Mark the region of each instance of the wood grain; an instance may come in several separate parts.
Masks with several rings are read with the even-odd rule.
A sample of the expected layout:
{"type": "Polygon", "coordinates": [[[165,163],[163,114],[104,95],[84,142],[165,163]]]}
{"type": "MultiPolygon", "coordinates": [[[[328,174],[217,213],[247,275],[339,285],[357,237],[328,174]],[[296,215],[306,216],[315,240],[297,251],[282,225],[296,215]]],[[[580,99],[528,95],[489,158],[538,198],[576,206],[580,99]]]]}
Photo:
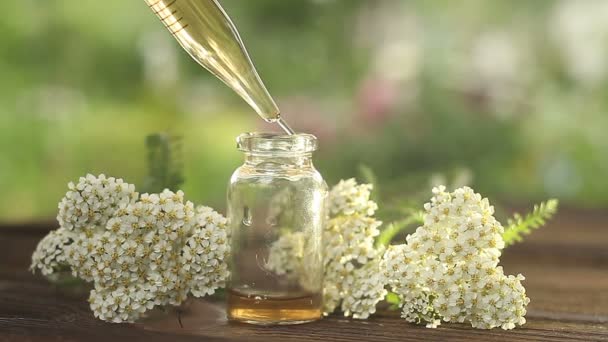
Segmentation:
{"type": "Polygon", "coordinates": [[[430,329],[410,324],[399,318],[399,312],[382,310],[370,319],[364,321],[347,319],[336,314],[314,323],[298,326],[261,327],[230,323],[226,320],[223,302],[215,299],[191,301],[177,312],[159,313],[138,324],[109,324],[96,320],[91,313],[85,300],[87,294],[57,288],[28,272],[29,258],[39,239],[43,236],[45,229],[0,229],[0,340],[14,341],[141,341],[181,340],[189,341],[384,341],[608,341],[608,230],[606,224],[608,217],[605,213],[568,212],[549,226],[531,236],[526,242],[508,249],[503,256],[502,263],[507,274],[521,273],[526,276],[525,286],[532,301],[529,306],[528,323],[523,327],[511,331],[495,330],[475,330],[461,324],[445,324],[436,329],[430,329]]]}

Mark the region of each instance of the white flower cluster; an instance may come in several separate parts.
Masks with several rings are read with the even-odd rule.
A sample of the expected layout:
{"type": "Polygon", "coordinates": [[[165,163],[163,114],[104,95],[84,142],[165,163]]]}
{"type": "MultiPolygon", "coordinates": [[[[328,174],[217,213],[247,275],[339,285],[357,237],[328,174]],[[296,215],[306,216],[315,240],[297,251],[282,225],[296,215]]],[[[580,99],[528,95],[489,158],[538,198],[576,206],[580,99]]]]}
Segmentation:
{"type": "Polygon", "coordinates": [[[311,239],[309,235],[303,232],[290,232],[284,234],[270,246],[268,258],[265,263],[265,268],[279,276],[285,276],[290,280],[296,281],[303,289],[313,293],[318,293],[322,282],[320,271],[320,256],[317,248],[313,245],[317,239],[311,239]]]}
{"type": "Polygon", "coordinates": [[[144,194],[139,198],[133,186],[118,179],[89,175],[76,185],[70,183],[68,192],[60,204],[58,219],[62,227],[43,240],[34,254],[31,267],[41,269],[43,274],[56,268],[53,259],[71,268],[73,275],[95,284],[89,299],[94,315],[103,320],[116,322],[135,321],[146,311],[156,306],[181,304],[190,292],[197,297],[211,294],[222,285],[228,273],[225,261],[229,251],[225,217],[206,207],[200,207],[196,210],[190,201],[185,202],[181,190],[176,193],[166,190],[159,194],[144,194]],[[58,245],[62,248],[51,248],[58,245]]]}
{"type": "Polygon", "coordinates": [[[493,216],[494,210],[488,201],[468,187],[461,188],[451,193],[445,191],[444,186],[433,189],[434,197],[425,207],[424,225],[407,238],[407,244],[389,247],[384,256],[381,267],[392,291],[399,295],[402,305],[402,316],[411,322],[426,323],[428,327],[435,327],[443,321],[450,322],[470,322],[473,327],[487,329],[498,327],[508,330],[525,323],[526,306],[530,302],[521,283],[523,276],[506,276],[498,263],[504,243],[502,239],[503,227],[493,216]]]}
{"type": "MultiPolygon", "coordinates": [[[[374,248],[374,241],[379,232],[378,227],[382,224],[372,217],[377,207],[376,203],[370,200],[371,185],[358,185],[354,179],[339,182],[329,193],[329,206],[330,216],[325,225],[323,234],[324,274],[323,289],[324,311],[326,315],[335,311],[336,307],[340,306],[345,315],[364,319],[375,312],[376,304],[383,299],[387,293],[381,276],[380,263],[382,252],[374,248]]],[[[297,277],[302,288],[308,288],[308,284],[317,284],[314,280],[309,279],[310,275],[306,268],[312,266],[307,264],[307,241],[304,233],[289,233],[282,236],[271,246],[265,267],[276,274],[297,277]]]]}
{"type": "MultiPolygon", "coordinates": [[[[399,296],[404,319],[436,328],[442,322],[469,322],[473,327],[487,329],[498,327],[508,330],[525,323],[526,306],[530,302],[521,283],[523,276],[506,276],[498,263],[504,244],[502,237],[503,227],[494,217],[494,210],[488,201],[466,186],[450,193],[442,186],[433,189],[434,197],[425,206],[424,225],[408,236],[406,244],[391,246],[385,251],[374,246],[380,224],[373,216],[378,206],[370,198],[371,185],[358,185],[354,179],[342,181],[331,190],[329,201],[329,218],[324,228],[324,281],[323,285],[324,311],[326,315],[340,307],[346,316],[364,319],[375,312],[377,303],[386,297],[386,285],[399,296]]],[[[50,276],[69,268],[74,275],[94,284],[89,300],[94,314],[102,320],[117,322],[137,320],[146,311],[160,305],[180,305],[190,292],[197,297],[211,294],[222,285],[228,274],[226,261],[229,250],[226,218],[209,208],[200,206],[196,211],[192,202],[184,202],[183,193],[166,190],[160,194],[145,194],[139,197],[133,186],[116,179],[88,175],[77,184],[69,184],[70,190],[60,204],[58,219],[62,226],[41,241],[32,257],[32,270],[39,269],[43,275],[50,276]]],[[[320,280],[310,278],[310,267],[306,235],[300,232],[285,234],[271,246],[265,268],[278,274],[297,278],[303,288],[315,288],[320,280]]]]}
{"type": "Polygon", "coordinates": [[[32,265],[30,269],[38,268],[44,276],[51,276],[52,274],[61,272],[63,268],[68,269],[64,250],[64,248],[73,242],[65,228],[61,228],[51,232],[39,242],[35,251],[32,256],[32,265]]]}
{"type": "Polygon", "coordinates": [[[341,302],[341,308],[346,316],[364,319],[375,312],[377,303],[385,298],[387,292],[382,281],[379,262],[383,252],[374,248],[374,241],[379,232],[378,228],[382,223],[372,218],[377,208],[376,203],[370,200],[371,185],[366,184],[358,185],[354,179],[350,179],[341,182],[332,189],[329,196],[330,216],[325,228],[323,239],[325,247],[324,252],[324,310],[326,314],[332,313],[341,302]]]}
{"type": "Polygon", "coordinates": [[[59,211],[57,218],[60,226],[69,230],[74,230],[92,228],[102,226],[111,218],[117,209],[123,209],[128,205],[133,203],[137,200],[138,194],[135,190],[134,185],[126,183],[121,179],[116,179],[112,177],[106,178],[103,174],[98,177],[89,174],[85,177],[81,177],[77,184],[70,182],[68,185],[69,190],[58,205],[59,211]]]}
{"type": "Polygon", "coordinates": [[[358,185],[355,179],[353,178],[346,180],[342,180],[332,188],[329,195],[330,199],[329,204],[329,210],[330,216],[359,214],[365,216],[373,216],[378,207],[376,203],[370,200],[370,196],[373,186],[370,184],[364,184],[358,185]]]}
{"type": "MultiPolygon", "coordinates": [[[[353,269],[350,273],[341,275],[342,279],[341,284],[332,287],[341,287],[342,291],[340,295],[342,298],[341,308],[345,316],[351,316],[357,319],[367,319],[370,315],[375,313],[377,304],[385,298],[387,293],[380,268],[380,253],[377,258],[371,259],[361,267],[353,269]]],[[[347,269],[351,267],[352,263],[348,263],[347,269]]],[[[328,297],[326,292],[325,298],[328,297]]],[[[326,306],[326,313],[328,311],[326,306]]]]}
{"type": "Polygon", "coordinates": [[[181,261],[184,271],[192,277],[189,282],[190,291],[196,297],[200,297],[213,294],[215,290],[223,286],[225,279],[229,276],[228,266],[226,261],[229,253],[229,238],[226,218],[209,207],[200,206],[197,210],[195,228],[193,233],[186,243],[182,250],[181,261]]]}
{"type": "Polygon", "coordinates": [[[280,276],[284,275],[297,274],[299,269],[302,265],[305,251],[305,237],[303,232],[293,232],[295,233],[284,234],[276,241],[271,245],[265,267],[269,270],[280,276]]]}

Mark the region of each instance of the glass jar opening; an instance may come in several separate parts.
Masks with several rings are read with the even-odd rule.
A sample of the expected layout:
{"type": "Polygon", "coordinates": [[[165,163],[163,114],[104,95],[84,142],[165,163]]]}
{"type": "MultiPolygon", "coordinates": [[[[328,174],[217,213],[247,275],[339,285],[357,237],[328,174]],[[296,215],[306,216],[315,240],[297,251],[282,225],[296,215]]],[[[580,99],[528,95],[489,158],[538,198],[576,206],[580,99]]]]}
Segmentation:
{"type": "Polygon", "coordinates": [[[248,153],[261,154],[301,154],[314,152],[317,148],[317,139],[314,135],[308,134],[302,134],[286,135],[278,133],[265,133],[251,132],[249,133],[244,133],[237,137],[237,148],[241,151],[248,153]]]}

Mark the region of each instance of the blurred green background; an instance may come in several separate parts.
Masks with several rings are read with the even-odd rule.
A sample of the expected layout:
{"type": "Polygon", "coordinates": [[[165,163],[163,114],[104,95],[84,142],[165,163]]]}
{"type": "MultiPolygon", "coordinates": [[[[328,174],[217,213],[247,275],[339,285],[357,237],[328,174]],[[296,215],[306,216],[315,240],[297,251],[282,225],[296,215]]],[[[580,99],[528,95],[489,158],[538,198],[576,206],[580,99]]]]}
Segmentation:
{"type": "MultiPolygon", "coordinates": [[[[382,189],[401,197],[437,182],[469,183],[485,195],[510,203],[526,203],[553,195],[570,207],[608,207],[608,87],[608,0],[508,1],[290,0],[222,0],[223,5],[237,25],[260,74],[293,128],[318,135],[321,149],[316,155],[317,167],[330,183],[357,175],[359,165],[367,165],[377,174],[382,189]]],[[[182,136],[186,196],[197,202],[223,209],[226,182],[243,157],[235,148],[234,138],[244,131],[269,130],[245,103],[187,56],[142,1],[19,0],[1,2],[0,39],[0,190],[0,221],[23,221],[52,217],[69,181],[89,172],[121,177],[131,183],[142,184],[146,173],[145,136],[164,131],[182,136]]]]}

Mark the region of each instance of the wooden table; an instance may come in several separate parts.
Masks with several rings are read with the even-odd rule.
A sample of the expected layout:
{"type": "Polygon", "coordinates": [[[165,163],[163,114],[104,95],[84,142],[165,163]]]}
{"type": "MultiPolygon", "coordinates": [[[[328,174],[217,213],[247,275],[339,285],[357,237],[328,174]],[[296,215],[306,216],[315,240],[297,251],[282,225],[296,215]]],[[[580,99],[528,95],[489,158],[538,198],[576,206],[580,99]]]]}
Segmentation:
{"type": "Polygon", "coordinates": [[[411,340],[466,341],[608,341],[608,223],[608,213],[600,212],[563,211],[552,223],[528,238],[525,243],[511,247],[503,254],[502,263],[507,274],[523,273],[527,278],[524,284],[531,299],[526,326],[507,332],[499,329],[489,330],[475,330],[460,324],[445,324],[436,329],[430,329],[410,324],[399,318],[399,312],[385,310],[368,320],[351,320],[335,314],[319,322],[299,326],[261,327],[227,323],[222,301],[196,300],[181,316],[181,327],[176,314],[168,314],[141,324],[108,324],[94,319],[83,297],[52,286],[43,279],[31,275],[27,270],[30,256],[36,244],[51,224],[0,227],[0,340],[57,341],[161,341],[199,341],[204,340],[219,341],[407,341],[411,340]]]}

